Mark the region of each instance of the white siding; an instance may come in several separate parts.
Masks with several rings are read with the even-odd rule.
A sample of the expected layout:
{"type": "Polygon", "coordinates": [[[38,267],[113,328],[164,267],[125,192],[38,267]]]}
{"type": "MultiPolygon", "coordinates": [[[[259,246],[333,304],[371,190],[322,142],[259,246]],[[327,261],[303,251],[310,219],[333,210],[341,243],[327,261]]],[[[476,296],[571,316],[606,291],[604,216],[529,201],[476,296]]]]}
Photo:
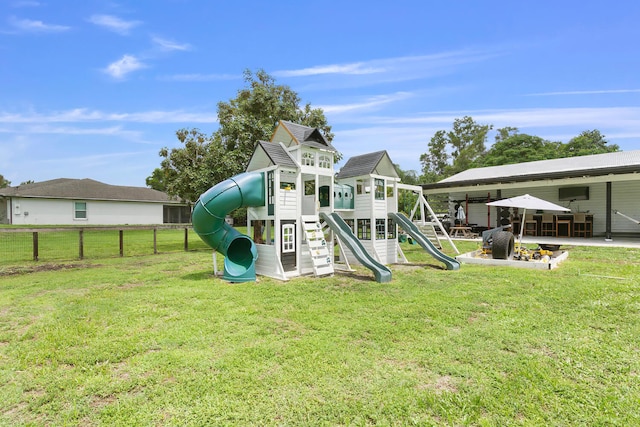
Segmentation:
{"type": "Polygon", "coordinates": [[[157,203],[100,201],[84,200],[76,200],[80,202],[86,202],[87,218],[80,220],[74,219],[74,200],[23,198],[13,198],[13,224],[20,225],[104,225],[163,224],[163,204],[157,203]]]}
{"type": "Polygon", "coordinates": [[[278,213],[280,214],[280,219],[296,219],[298,215],[297,216],[298,191],[294,190],[288,190],[280,189],[278,196],[279,209],[278,213]]]}
{"type": "Polygon", "coordinates": [[[257,274],[282,280],[286,280],[287,279],[277,253],[275,246],[269,245],[257,244],[258,258],[255,265],[257,274]]]}

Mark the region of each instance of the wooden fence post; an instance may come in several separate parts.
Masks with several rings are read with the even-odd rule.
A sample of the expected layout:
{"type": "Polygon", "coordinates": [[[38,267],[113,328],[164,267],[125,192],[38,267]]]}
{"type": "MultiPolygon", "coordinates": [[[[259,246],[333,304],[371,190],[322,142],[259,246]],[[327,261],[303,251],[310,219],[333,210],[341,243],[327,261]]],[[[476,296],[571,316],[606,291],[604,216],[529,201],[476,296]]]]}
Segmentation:
{"type": "Polygon", "coordinates": [[[157,229],[155,226],[153,229],[153,244],[154,254],[158,254],[157,247],[157,229]]]}
{"type": "Polygon", "coordinates": [[[33,259],[34,261],[38,261],[39,257],[39,247],[38,236],[38,232],[33,232],[33,259]]]}
{"type": "Polygon", "coordinates": [[[123,257],[124,253],[124,246],[123,235],[123,231],[121,228],[119,231],[119,246],[120,256],[123,257]]]}
{"type": "Polygon", "coordinates": [[[188,251],[188,229],[189,228],[185,227],[184,242],[184,250],[187,251],[188,251]]]}
{"type": "Polygon", "coordinates": [[[81,227],[79,230],[79,258],[81,261],[84,257],[84,247],[83,230],[81,227]]]}

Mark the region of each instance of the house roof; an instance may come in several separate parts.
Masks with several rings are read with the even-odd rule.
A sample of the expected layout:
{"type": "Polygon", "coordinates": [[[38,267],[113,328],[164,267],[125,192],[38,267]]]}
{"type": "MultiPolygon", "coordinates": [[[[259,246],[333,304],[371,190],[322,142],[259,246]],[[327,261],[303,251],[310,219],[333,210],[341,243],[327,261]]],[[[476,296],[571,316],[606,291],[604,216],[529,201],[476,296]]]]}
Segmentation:
{"type": "Polygon", "coordinates": [[[74,199],[91,200],[129,201],[159,202],[177,204],[181,202],[172,199],[166,193],[145,187],[119,186],[107,184],[90,179],[75,179],[62,178],[0,189],[0,196],[34,198],[74,199]]]}
{"type": "Polygon", "coordinates": [[[469,185],[482,185],[541,180],[594,176],[601,176],[615,174],[636,173],[640,172],[640,150],[634,150],[592,155],[529,162],[480,168],[469,169],[433,184],[422,184],[423,189],[450,188],[469,185]]]}
{"type": "Polygon", "coordinates": [[[338,179],[375,174],[386,176],[398,177],[396,170],[391,161],[387,152],[384,150],[352,157],[351,157],[343,167],[341,168],[336,177],[338,179]]]}
{"type": "Polygon", "coordinates": [[[285,149],[279,144],[266,142],[264,141],[259,141],[258,146],[263,149],[265,153],[275,166],[276,165],[297,168],[298,166],[285,149]]]}
{"type": "Polygon", "coordinates": [[[280,123],[296,141],[298,144],[315,148],[326,149],[332,151],[337,151],[326,139],[319,129],[298,124],[283,120],[281,120],[280,123]]]}

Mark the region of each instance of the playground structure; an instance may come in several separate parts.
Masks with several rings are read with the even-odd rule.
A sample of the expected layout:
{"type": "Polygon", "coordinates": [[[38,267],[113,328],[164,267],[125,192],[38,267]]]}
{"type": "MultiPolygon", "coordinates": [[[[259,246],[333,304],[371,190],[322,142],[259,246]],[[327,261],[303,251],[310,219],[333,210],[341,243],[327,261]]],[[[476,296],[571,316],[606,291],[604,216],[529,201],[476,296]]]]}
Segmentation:
{"type": "MultiPolygon", "coordinates": [[[[284,280],[301,275],[331,276],[338,269],[351,270],[351,263],[359,263],[371,270],[379,283],[392,280],[392,272],[386,265],[406,261],[398,240],[398,225],[448,270],[458,270],[461,263],[439,251],[439,240],[434,243],[407,217],[398,212],[398,191],[416,191],[418,199],[410,217],[419,212],[424,226],[427,209],[440,231],[444,229],[422,195],[420,187],[403,185],[388,154],[385,150],[353,157],[336,174],[333,168],[336,150],[317,129],[281,121],[269,142],[259,140],[245,172],[219,183],[201,195],[194,208],[192,218],[194,230],[208,245],[225,256],[223,278],[231,282],[255,281],[257,274],[284,280]],[[239,207],[247,207],[247,235],[243,235],[225,222],[225,216],[239,207]]],[[[448,235],[443,233],[456,250],[448,235]]]]}

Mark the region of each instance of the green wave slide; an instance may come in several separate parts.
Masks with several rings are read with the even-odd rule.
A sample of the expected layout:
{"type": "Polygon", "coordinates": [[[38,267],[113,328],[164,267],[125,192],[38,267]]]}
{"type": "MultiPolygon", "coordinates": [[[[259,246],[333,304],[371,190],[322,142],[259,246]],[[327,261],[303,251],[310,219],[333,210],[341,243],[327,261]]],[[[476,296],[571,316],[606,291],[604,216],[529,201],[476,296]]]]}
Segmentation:
{"type": "Polygon", "coordinates": [[[320,217],[346,246],[349,248],[358,261],[371,270],[374,274],[376,281],[382,283],[390,282],[392,278],[392,273],[387,267],[376,260],[368,253],[358,238],[353,233],[351,229],[337,213],[328,213],[321,212],[320,217]]]}
{"type": "Polygon", "coordinates": [[[460,263],[455,259],[446,255],[437,249],[437,247],[418,229],[419,228],[405,216],[399,213],[389,213],[388,216],[404,229],[410,236],[422,246],[422,248],[439,261],[445,264],[447,270],[458,270],[460,267],[460,263]]]}
{"type": "Polygon", "coordinates": [[[256,280],[255,265],[258,256],[255,244],[251,238],[241,233],[226,223],[225,218],[227,214],[240,207],[257,206],[265,206],[265,193],[264,174],[259,172],[249,172],[240,174],[215,185],[200,196],[194,207],[192,215],[192,222],[194,230],[205,243],[216,251],[222,253],[225,257],[223,278],[231,282],[247,282],[256,280]]]}

